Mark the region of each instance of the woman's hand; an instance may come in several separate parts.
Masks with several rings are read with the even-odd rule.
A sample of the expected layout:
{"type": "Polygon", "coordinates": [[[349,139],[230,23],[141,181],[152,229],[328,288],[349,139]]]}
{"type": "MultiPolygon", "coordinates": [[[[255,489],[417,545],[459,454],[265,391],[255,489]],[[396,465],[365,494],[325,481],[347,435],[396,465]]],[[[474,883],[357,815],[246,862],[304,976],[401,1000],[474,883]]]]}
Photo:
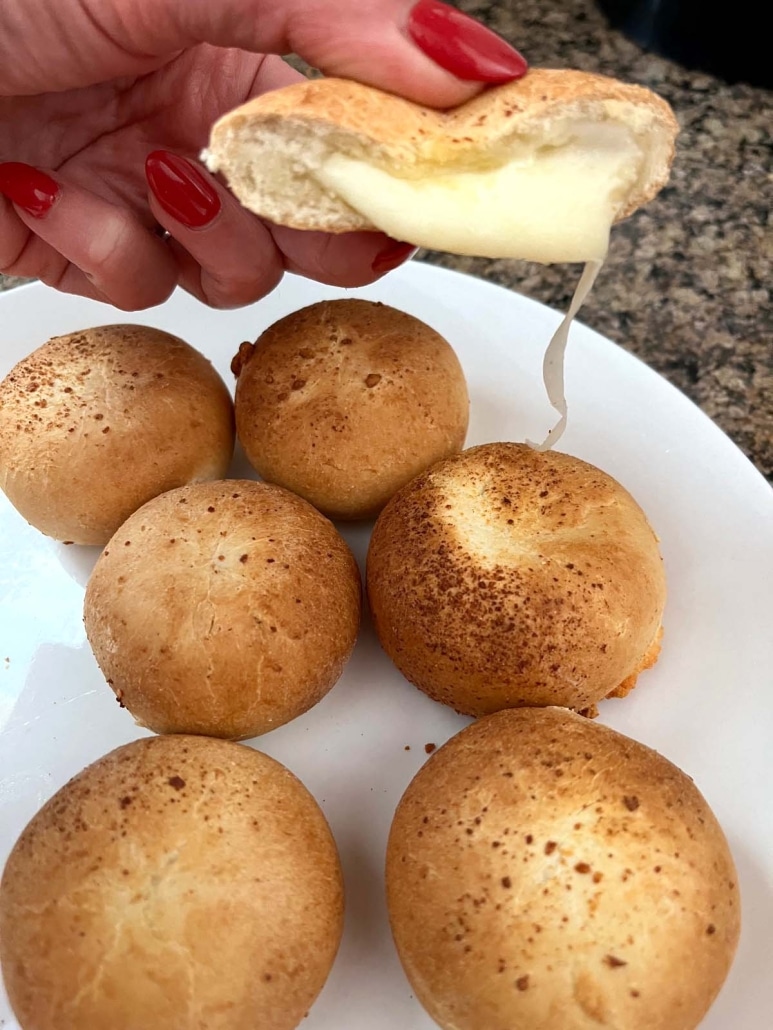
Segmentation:
{"type": "Polygon", "coordinates": [[[61,290],[103,300],[127,311],[159,304],[179,284],[206,303],[222,308],[247,304],[270,292],[286,269],[341,287],[366,284],[406,259],[413,249],[376,232],[336,236],[300,232],[267,224],[245,210],[196,160],[216,119],[251,96],[288,84],[300,76],[276,55],[295,53],[322,71],[366,82],[433,106],[451,106],[472,96],[486,84],[518,78],[527,68],[521,56],[486,27],[434,0],[137,0],[5,0],[0,6],[0,272],[37,278],[61,290]],[[155,230],[160,223],[173,237],[165,243],[155,230]]]}

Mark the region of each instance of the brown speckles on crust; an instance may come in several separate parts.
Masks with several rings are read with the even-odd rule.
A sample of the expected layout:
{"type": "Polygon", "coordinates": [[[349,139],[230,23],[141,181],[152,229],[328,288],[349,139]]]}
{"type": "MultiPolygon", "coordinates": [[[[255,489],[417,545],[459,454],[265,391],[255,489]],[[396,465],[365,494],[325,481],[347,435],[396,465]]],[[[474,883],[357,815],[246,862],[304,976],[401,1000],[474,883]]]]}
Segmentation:
{"type": "Polygon", "coordinates": [[[44,1028],[185,1027],[206,1008],[226,1012],[228,1026],[277,1026],[272,1013],[282,1010],[285,1026],[297,1026],[324,983],[336,954],[343,922],[343,883],[334,841],[320,809],[303,785],[287,769],[254,749],[203,737],[148,737],[111,752],[67,783],[38,813],[23,832],[8,861],[0,890],[0,957],[6,986],[20,1024],[44,1028]],[[233,909],[224,927],[211,917],[226,904],[233,909]],[[190,975],[196,975],[196,1009],[191,1008],[190,975]],[[137,991],[136,984],[163,984],[163,988],[137,991]],[[179,779],[186,789],[169,788],[179,779]]]}
{"type": "Polygon", "coordinates": [[[237,381],[236,416],[240,440],[251,463],[266,480],[286,486],[333,518],[356,519],[375,516],[397,490],[430,464],[462,448],[468,423],[469,403],[465,379],[457,357],[447,341],[421,320],[389,306],[360,299],[340,299],[312,304],[277,321],[260,336],[250,360],[237,381]]]}
{"type": "Polygon", "coordinates": [[[613,955],[607,954],[603,960],[605,965],[612,969],[618,969],[627,965],[627,962],[613,955]]]}
{"type": "Polygon", "coordinates": [[[385,508],[374,529],[368,556],[367,582],[374,622],[383,646],[405,676],[428,694],[466,714],[478,716],[506,707],[556,705],[587,710],[640,667],[658,633],[665,597],[665,584],[657,540],[640,508],[618,483],[593,466],[557,452],[537,452],[523,445],[501,443],[471,448],[437,465],[414,480],[385,508]],[[604,591],[592,587],[603,579],[604,591]]]}
{"type": "Polygon", "coordinates": [[[21,514],[48,536],[81,544],[104,545],[131,513],[154,496],[194,479],[220,478],[228,470],[234,443],[233,407],[228,390],[208,360],[187,343],[167,333],[142,325],[119,324],[96,327],[52,339],[17,364],[0,385],[0,485],[21,514]],[[190,420],[192,406],[199,417],[190,420]]]}
{"type": "Polygon", "coordinates": [[[279,487],[253,481],[226,480],[183,487],[156,498],[128,520],[124,530],[133,547],[113,547],[99,558],[87,586],[84,613],[87,635],[101,669],[133,716],[143,725],[160,733],[199,733],[242,740],[274,728],[314,706],[337,681],[354,645],[359,625],[361,582],[355,559],[333,525],[306,502],[279,487]],[[138,599],[149,596],[168,599],[162,604],[149,606],[138,599]]]}
{"type": "Polygon", "coordinates": [[[520,977],[515,981],[515,985],[518,991],[526,991],[529,987],[530,983],[530,979],[528,974],[520,977]]]}
{"type": "Polygon", "coordinates": [[[719,826],[690,779],[669,762],[641,744],[561,708],[507,710],[478,720],[443,745],[415,776],[395,812],[387,851],[386,878],[391,927],[403,964],[433,1018],[441,1025],[459,1025],[458,1013],[465,1012],[464,1030],[488,1025],[494,1002],[501,1026],[641,1026],[644,1010],[653,1026],[669,1026],[677,1010],[684,1025],[697,1026],[727,972],[738,938],[739,925],[732,860],[719,826]],[[632,814],[620,799],[636,796],[640,805],[632,814]],[[528,975],[530,990],[517,994],[514,983],[528,975]],[[565,775],[557,781],[552,772],[559,764],[565,775]],[[679,967],[690,974],[673,977],[679,967]]]}

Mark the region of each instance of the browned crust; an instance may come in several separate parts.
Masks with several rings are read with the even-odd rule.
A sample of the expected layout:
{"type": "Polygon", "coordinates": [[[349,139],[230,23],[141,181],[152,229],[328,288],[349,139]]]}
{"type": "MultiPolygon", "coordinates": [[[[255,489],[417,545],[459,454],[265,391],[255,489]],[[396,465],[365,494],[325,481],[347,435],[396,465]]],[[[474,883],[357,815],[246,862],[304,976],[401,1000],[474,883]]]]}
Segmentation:
{"type": "Polygon", "coordinates": [[[654,640],[642,659],[639,668],[633,673],[621,682],[619,686],[610,692],[606,697],[611,698],[622,698],[626,696],[636,687],[639,675],[643,672],[653,667],[657,662],[661,652],[663,632],[663,627],[661,626],[654,640]]]}
{"type": "Polygon", "coordinates": [[[184,487],[155,498],[127,520],[102,553],[89,580],[83,607],[87,634],[98,663],[118,699],[141,724],[159,733],[193,733],[243,740],[277,727],[312,707],[335,685],[353,649],[359,628],[361,584],[355,559],[334,526],[308,503],[280,487],[252,481],[230,480],[184,487]]]}
{"type": "Polygon", "coordinates": [[[196,479],[213,479],[226,475],[235,442],[231,394],[209,360],[186,342],[161,330],[139,325],[118,324],[95,327],[53,338],[18,363],[0,384],[0,486],[23,516],[45,534],[79,544],[104,545],[127,517],[153,496],[196,479]]]}
{"type": "Polygon", "coordinates": [[[433,698],[469,715],[480,716],[508,707],[558,705],[585,711],[639,671],[661,623],[665,599],[665,580],[657,540],[641,509],[620,484],[597,468],[566,454],[536,451],[524,445],[501,443],[474,447],[433,467],[404,488],[384,509],[372,533],[367,565],[367,587],[374,624],[384,649],[408,679],[433,698]]]}
{"type": "Polygon", "coordinates": [[[200,737],[152,737],[118,748],[86,769],[55,794],[23,831],[6,865],[0,890],[0,952],[4,981],[20,1024],[39,1030],[186,1030],[196,1027],[227,1027],[231,1030],[289,1030],[299,1025],[325,980],[334,959],[342,929],[343,884],[335,843],[319,806],[298,779],[276,761],[248,747],[200,737]]]}
{"type": "Polygon", "coordinates": [[[332,518],[357,519],[375,516],[396,491],[431,464],[461,449],[468,425],[469,403],[464,373],[450,344],[423,321],[390,306],[359,299],[342,299],[312,304],[272,324],[251,348],[242,347],[237,358],[236,420],[240,440],[251,463],[263,478],[296,492],[332,518]]]}
{"type": "Polygon", "coordinates": [[[438,1024],[447,1030],[577,1030],[595,1025],[670,1030],[697,1026],[724,981],[738,944],[741,914],[735,867],[720,825],[689,777],[657,752],[606,727],[556,708],[511,710],[479,720],[438,749],[411,783],[397,808],[387,847],[386,877],[390,919],[400,957],[414,991],[438,1024]]]}

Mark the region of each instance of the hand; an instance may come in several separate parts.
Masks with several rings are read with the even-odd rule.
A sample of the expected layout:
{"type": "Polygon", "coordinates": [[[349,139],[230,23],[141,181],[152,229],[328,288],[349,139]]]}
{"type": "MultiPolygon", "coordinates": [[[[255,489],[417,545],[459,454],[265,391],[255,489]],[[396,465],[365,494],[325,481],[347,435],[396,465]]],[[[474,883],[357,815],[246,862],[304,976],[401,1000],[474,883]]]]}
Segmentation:
{"type": "Polygon", "coordinates": [[[301,77],[276,55],[296,53],[323,72],[356,79],[440,108],[460,103],[490,83],[508,81],[525,73],[526,63],[508,44],[469,17],[435,0],[157,0],[5,0],[0,5],[0,272],[38,278],[57,289],[94,298],[130,311],[161,303],[178,284],[207,304],[226,308],[250,303],[272,290],[286,269],[337,286],[364,285],[405,260],[413,249],[378,233],[304,233],[264,223],[246,210],[196,160],[217,117],[251,97],[301,77]],[[161,224],[173,237],[165,243],[155,230],[161,224]]]}

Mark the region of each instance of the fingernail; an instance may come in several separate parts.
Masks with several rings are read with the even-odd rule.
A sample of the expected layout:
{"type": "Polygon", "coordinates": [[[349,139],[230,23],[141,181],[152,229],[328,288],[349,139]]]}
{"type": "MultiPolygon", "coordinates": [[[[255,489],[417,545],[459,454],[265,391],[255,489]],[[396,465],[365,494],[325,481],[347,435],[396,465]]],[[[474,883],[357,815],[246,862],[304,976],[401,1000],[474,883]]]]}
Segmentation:
{"type": "Polygon", "coordinates": [[[377,255],[372,264],[372,270],[378,274],[383,274],[392,270],[402,264],[415,254],[418,248],[411,244],[397,241],[393,241],[377,255]]]}
{"type": "Polygon", "coordinates": [[[460,79],[488,83],[503,83],[517,79],[526,74],[529,66],[521,54],[502,38],[482,24],[464,13],[438,0],[419,0],[409,15],[408,32],[412,40],[436,63],[460,79]]]}
{"type": "Polygon", "coordinates": [[[221,209],[221,201],[215,188],[193,164],[184,158],[158,149],[147,156],[145,165],[146,177],[151,190],[165,212],[188,228],[199,229],[211,223],[221,209]]]}
{"type": "Polygon", "coordinates": [[[18,206],[35,218],[41,218],[46,215],[58,197],[60,190],[58,183],[47,174],[29,165],[18,162],[0,163],[0,192],[18,206]]]}

